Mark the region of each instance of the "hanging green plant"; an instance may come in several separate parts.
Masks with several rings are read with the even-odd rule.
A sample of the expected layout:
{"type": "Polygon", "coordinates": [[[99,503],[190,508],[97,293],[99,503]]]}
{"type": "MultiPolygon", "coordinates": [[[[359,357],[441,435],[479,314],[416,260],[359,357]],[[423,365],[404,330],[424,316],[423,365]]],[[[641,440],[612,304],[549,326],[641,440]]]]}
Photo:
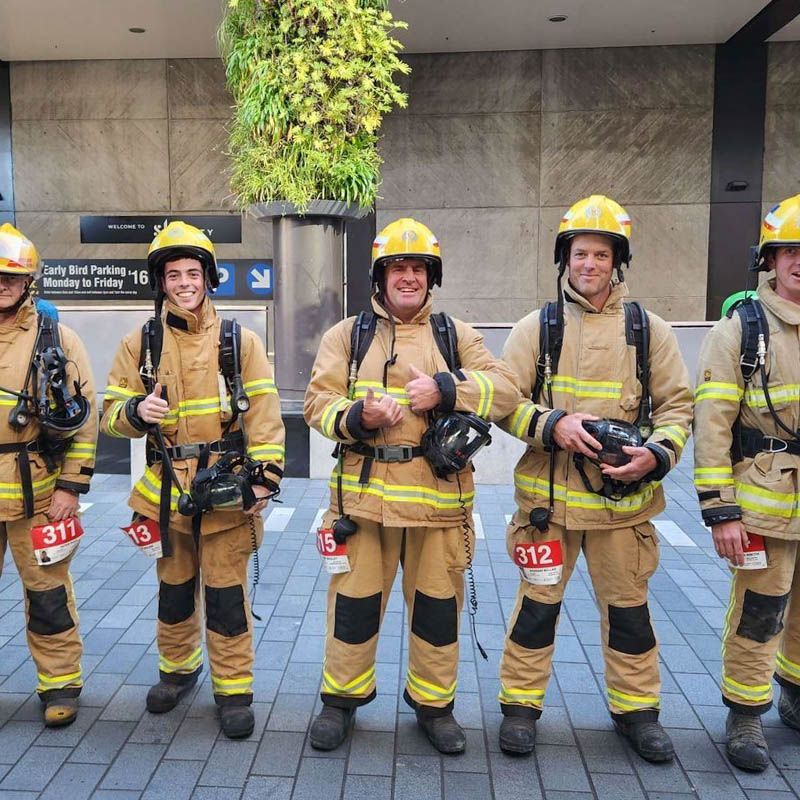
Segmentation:
{"type": "Polygon", "coordinates": [[[403,46],[390,34],[407,25],[392,18],[385,0],[231,0],[219,34],[229,87],[236,105],[229,138],[229,153],[232,163],[231,187],[242,209],[252,204],[277,200],[289,201],[304,210],[313,199],[339,200],[367,208],[374,203],[380,179],[381,159],[377,151],[378,131],[383,118],[394,106],[405,107],[407,98],[393,80],[394,72],[407,73],[411,70],[397,55],[403,46]]]}

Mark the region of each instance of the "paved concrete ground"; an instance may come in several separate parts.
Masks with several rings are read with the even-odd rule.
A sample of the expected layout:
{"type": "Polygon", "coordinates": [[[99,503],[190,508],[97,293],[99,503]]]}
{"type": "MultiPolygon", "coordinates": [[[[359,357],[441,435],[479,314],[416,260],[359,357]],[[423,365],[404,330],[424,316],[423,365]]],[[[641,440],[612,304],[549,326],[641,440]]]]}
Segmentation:
{"type": "Polygon", "coordinates": [[[257,623],[256,732],[250,740],[232,743],[219,735],[207,672],[197,692],[171,714],[155,717],[144,712],[145,693],[158,672],[154,633],[156,611],[154,566],[125,540],[116,526],[128,520],[126,477],[97,475],[83,520],[88,534],[73,564],[84,639],[86,684],[79,721],[61,732],[42,729],[38,699],[31,692],[36,677],[25,642],[21,592],[13,567],[7,562],[0,591],[0,798],[44,798],[124,800],[131,798],[301,799],[420,798],[521,800],[531,798],[710,798],[763,800],[796,797],[800,787],[800,734],[782,727],[774,710],[766,718],[773,763],[766,773],[754,776],[731,770],[721,753],[725,714],[718,695],[719,636],[728,594],[728,574],[709,547],[710,538],[699,524],[687,461],[668,482],[669,508],[662,521],[662,564],[652,582],[651,609],[662,645],[663,721],[674,739],[679,759],[672,765],[653,767],[633,756],[612,730],[604,702],[598,618],[583,562],[573,578],[561,617],[555,669],[533,759],[511,759],[498,752],[497,674],[505,627],[517,586],[517,574],[504,549],[505,516],[513,510],[511,488],[480,486],[477,506],[484,538],[478,541],[475,570],[480,604],[477,631],[490,660],[478,657],[465,624],[456,712],[468,732],[468,752],[461,757],[440,758],[416,729],[413,716],[399,697],[408,640],[400,594],[393,592],[378,652],[379,697],[359,712],[352,742],[329,756],[309,749],[306,732],[316,706],[323,641],[326,576],[321,572],[311,529],[328,492],[321,481],[286,480],[282,506],[274,506],[261,552],[262,576],[255,607],[263,622],[257,623]]]}

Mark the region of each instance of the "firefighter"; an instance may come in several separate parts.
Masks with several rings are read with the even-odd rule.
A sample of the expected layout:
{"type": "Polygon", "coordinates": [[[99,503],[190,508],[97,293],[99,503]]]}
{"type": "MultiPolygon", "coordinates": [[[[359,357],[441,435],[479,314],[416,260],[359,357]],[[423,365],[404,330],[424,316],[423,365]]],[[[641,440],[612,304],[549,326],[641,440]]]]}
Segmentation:
{"type": "Polygon", "coordinates": [[[773,207],[763,221],[754,270],[772,272],[757,290],[757,299],[745,299],[722,318],[706,336],[699,357],[695,398],[695,482],[704,523],[710,527],[717,554],[729,561],[733,578],[723,633],[721,690],[723,703],[728,707],[726,753],[732,764],[747,771],[763,771],[769,764],[769,753],[760,718],[772,706],[772,672],[782,688],[777,710],[784,725],[800,730],[800,613],[797,547],[800,536],[797,485],[800,462],[800,349],[800,194],[773,207]]]}
{"type": "Polygon", "coordinates": [[[511,754],[528,754],[534,750],[536,721],[542,714],[563,595],[580,550],[585,555],[600,612],[608,706],[616,729],[644,759],[655,762],[673,759],[673,743],[658,721],[660,684],[657,643],[647,603],[648,581],[658,565],[658,538],[650,520],[666,507],[660,481],[676,465],[688,437],[692,411],[691,391],[675,338],[666,322],[634,303],[622,303],[627,293],[622,268],[630,262],[630,220],[624,209],[606,196],[594,195],[573,205],[561,221],[555,244],[555,261],[558,266],[558,301],[530,313],[513,327],[502,356],[515,372],[522,395],[518,407],[500,426],[529,445],[514,474],[517,509],[506,533],[509,553],[520,568],[521,579],[501,661],[501,750],[511,754]]]}
{"type": "Polygon", "coordinates": [[[261,514],[283,475],[284,433],[278,396],[264,346],[254,333],[218,316],[208,293],[220,285],[213,245],[203,231],[177,220],[164,228],[154,239],[147,255],[151,286],[157,290],[156,315],[144,328],[127,334],[116,353],[105,394],[102,430],[110,436],[136,438],[147,436],[147,466],[128,499],[135,516],[130,533],[135,543],[158,557],[159,601],[157,632],[160,680],[148,692],[146,706],[151,713],[169,712],[196,683],[202,670],[201,631],[204,605],[212,688],[224,735],[242,739],[253,731],[253,627],[247,592],[247,568],[250,555],[256,553],[264,532],[261,514]],[[240,471],[219,468],[231,462],[255,465],[256,483],[244,479],[240,471]],[[240,499],[251,491],[250,505],[240,499]],[[160,538],[161,553],[152,546],[160,538]]]}
{"type": "Polygon", "coordinates": [[[76,719],[82,683],[81,661],[82,649],[74,592],[69,567],[79,540],[79,496],[87,492],[94,469],[97,432],[97,417],[92,374],[85,348],[73,330],[37,314],[30,288],[41,267],[34,244],[8,222],[0,227],[0,383],[0,405],[5,410],[0,416],[0,567],[9,546],[24,587],[28,645],[37,668],[37,691],[44,706],[44,724],[49,727],[68,725],[76,719]]]}
{"type": "Polygon", "coordinates": [[[321,553],[332,560],[327,612],[327,633],[321,692],[323,709],[309,731],[312,747],[331,751],[345,741],[356,709],[376,696],[375,657],[380,626],[399,563],[403,565],[403,588],[410,629],[409,658],[404,697],[433,746],[444,754],[464,751],[465,734],[452,715],[457,683],[459,613],[463,604],[464,572],[470,565],[476,544],[471,511],[475,494],[468,456],[486,441],[487,421],[505,416],[515,406],[517,393],[510,371],[485,348],[481,335],[465,323],[433,312],[431,289],[442,282],[442,262],[439,243],[426,226],[412,219],[399,219],[382,230],[373,244],[370,279],[373,286],[372,311],[338,323],[323,335],[305,398],[305,417],[310,426],[337,443],[338,461],[331,478],[331,505],[323,520],[321,553]]]}

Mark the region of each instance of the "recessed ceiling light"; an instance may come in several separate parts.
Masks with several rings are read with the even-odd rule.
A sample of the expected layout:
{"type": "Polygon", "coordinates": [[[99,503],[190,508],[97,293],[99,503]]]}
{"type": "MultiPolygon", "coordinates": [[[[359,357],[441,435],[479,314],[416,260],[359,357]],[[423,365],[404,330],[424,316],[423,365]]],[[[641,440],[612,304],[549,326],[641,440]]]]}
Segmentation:
{"type": "Polygon", "coordinates": [[[557,23],[563,22],[567,20],[569,16],[561,14],[557,14],[559,15],[554,15],[549,17],[548,19],[550,22],[557,23]]]}
{"type": "Polygon", "coordinates": [[[127,30],[132,33],[138,34],[145,33],[147,29],[140,27],[131,27],[127,30]]]}

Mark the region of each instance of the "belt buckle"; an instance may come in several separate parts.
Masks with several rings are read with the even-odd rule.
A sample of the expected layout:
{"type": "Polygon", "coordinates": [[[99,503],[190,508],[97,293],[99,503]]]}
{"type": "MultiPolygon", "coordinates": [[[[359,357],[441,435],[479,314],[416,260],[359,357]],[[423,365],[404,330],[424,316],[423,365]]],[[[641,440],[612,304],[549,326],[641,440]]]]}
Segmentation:
{"type": "Polygon", "coordinates": [[[195,443],[191,444],[183,445],[178,446],[178,455],[176,456],[176,460],[185,460],[194,458],[195,459],[199,458],[200,452],[202,445],[195,443]]]}
{"type": "Polygon", "coordinates": [[[788,451],[788,442],[777,437],[765,435],[763,438],[764,443],[767,444],[765,452],[773,454],[788,451]],[[773,446],[772,442],[778,442],[782,446],[777,448],[773,446]]]}
{"type": "Polygon", "coordinates": [[[376,447],[379,460],[390,463],[403,463],[411,461],[413,457],[412,452],[412,447],[405,445],[386,445],[376,447]]]}

